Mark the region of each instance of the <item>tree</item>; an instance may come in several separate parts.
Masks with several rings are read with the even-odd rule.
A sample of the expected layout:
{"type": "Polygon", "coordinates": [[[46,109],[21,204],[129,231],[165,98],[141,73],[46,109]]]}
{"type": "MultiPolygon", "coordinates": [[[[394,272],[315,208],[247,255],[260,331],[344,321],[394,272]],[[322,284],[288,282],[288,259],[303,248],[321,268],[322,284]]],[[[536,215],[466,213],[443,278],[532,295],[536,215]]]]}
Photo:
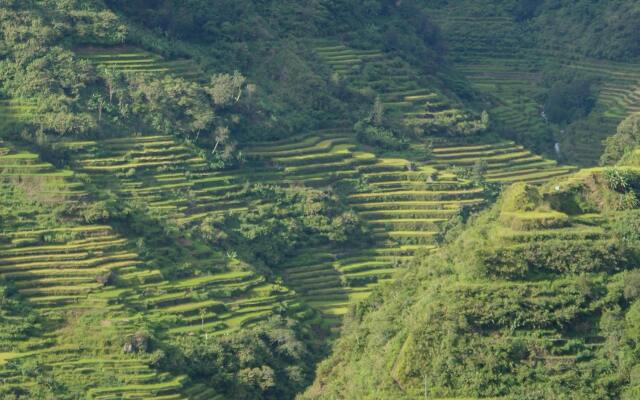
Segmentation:
{"type": "Polygon", "coordinates": [[[107,89],[109,98],[109,103],[112,104],[114,95],[115,95],[117,90],[126,84],[125,81],[125,77],[123,73],[113,68],[107,67],[103,67],[99,69],[98,74],[102,79],[107,89]]]}
{"type": "Polygon", "coordinates": [[[488,164],[486,160],[482,159],[475,161],[472,171],[472,179],[476,182],[482,182],[484,179],[485,175],[488,170],[488,164]]]}
{"type": "Polygon", "coordinates": [[[379,127],[383,126],[384,122],[384,114],[385,112],[384,105],[378,95],[375,100],[371,114],[371,118],[373,125],[379,127]]]}
{"type": "Polygon", "coordinates": [[[34,121],[42,131],[51,131],[59,135],[80,134],[87,132],[97,127],[96,120],[90,115],[86,113],[82,113],[74,112],[64,105],[59,105],[62,107],[50,109],[45,108],[34,117],[34,121]]]}
{"type": "Polygon", "coordinates": [[[217,74],[212,77],[210,85],[207,90],[215,105],[222,107],[230,106],[239,102],[243,91],[246,78],[236,71],[232,74],[217,74]]]}
{"type": "Polygon", "coordinates": [[[263,322],[258,327],[243,329],[233,335],[210,337],[207,342],[196,336],[183,336],[177,340],[176,346],[179,351],[172,360],[163,360],[175,363],[166,367],[174,370],[178,368],[193,377],[206,382],[224,392],[225,398],[244,399],[278,398],[294,398],[296,392],[302,390],[311,377],[308,366],[312,357],[310,350],[300,338],[302,330],[292,321],[277,317],[263,322]]]}
{"type": "Polygon", "coordinates": [[[483,110],[481,114],[481,122],[485,129],[488,129],[490,125],[490,117],[489,113],[485,110],[483,110]]]}
{"type": "Polygon", "coordinates": [[[90,109],[97,111],[98,115],[98,122],[99,124],[102,120],[102,116],[104,108],[107,103],[104,97],[99,93],[94,93],[89,100],[88,104],[90,109]]]}
{"type": "Polygon", "coordinates": [[[204,331],[206,330],[205,329],[204,325],[207,312],[206,308],[200,308],[199,313],[199,314],[201,321],[201,329],[204,333],[205,332],[205,341],[209,342],[208,341],[208,333],[204,331]]]}
{"type": "Polygon", "coordinates": [[[160,79],[144,75],[137,75],[129,79],[132,102],[132,111],[138,115],[156,130],[166,134],[176,134],[197,140],[201,132],[212,129],[215,118],[215,111],[205,92],[197,83],[170,76],[166,76],[160,79]]]}
{"type": "Polygon", "coordinates": [[[215,154],[217,149],[220,144],[224,144],[228,141],[229,137],[230,131],[227,126],[220,126],[215,129],[213,136],[214,147],[213,148],[212,153],[215,154]]]}
{"type": "Polygon", "coordinates": [[[549,92],[544,109],[549,121],[556,123],[568,123],[578,118],[584,117],[590,113],[595,104],[595,100],[592,95],[591,81],[583,79],[577,79],[568,83],[560,82],[555,83],[549,92]]]}

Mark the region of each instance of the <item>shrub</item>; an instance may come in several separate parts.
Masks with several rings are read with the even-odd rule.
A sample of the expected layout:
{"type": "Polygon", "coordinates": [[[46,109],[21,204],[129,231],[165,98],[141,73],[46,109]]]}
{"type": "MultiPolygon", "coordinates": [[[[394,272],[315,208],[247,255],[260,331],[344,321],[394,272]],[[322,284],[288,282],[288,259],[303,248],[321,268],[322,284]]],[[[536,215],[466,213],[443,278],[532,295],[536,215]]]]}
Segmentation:
{"type": "Polygon", "coordinates": [[[210,240],[216,238],[239,245],[246,246],[247,250],[270,266],[277,266],[290,251],[303,244],[309,245],[312,240],[331,242],[342,245],[359,245],[366,234],[364,227],[357,215],[350,210],[332,190],[325,191],[301,187],[284,188],[270,185],[257,185],[248,190],[248,195],[270,204],[242,214],[229,215],[221,220],[205,219],[197,231],[210,240]],[[217,232],[226,232],[225,236],[219,237],[217,232]]]}
{"type": "Polygon", "coordinates": [[[623,247],[614,241],[576,241],[548,240],[543,243],[528,243],[521,247],[512,248],[499,246],[479,251],[480,264],[476,264],[476,273],[482,276],[497,277],[511,279],[522,279],[533,273],[553,273],[560,274],[569,273],[576,274],[590,272],[617,272],[627,263],[626,253],[623,247]]]}
{"type": "Polygon", "coordinates": [[[621,159],[624,155],[629,153],[640,144],[640,113],[636,113],[629,116],[619,124],[615,135],[608,137],[605,141],[605,149],[601,158],[601,164],[613,164],[621,159]]]}
{"type": "Polygon", "coordinates": [[[616,168],[609,168],[603,172],[602,177],[606,188],[600,192],[603,209],[617,211],[634,209],[640,207],[640,199],[637,197],[640,190],[640,176],[635,172],[628,169],[616,168]]]}
{"type": "Polygon", "coordinates": [[[623,156],[618,165],[627,166],[640,167],[640,148],[638,148],[633,151],[628,152],[625,156],[623,156]]]}
{"type": "Polygon", "coordinates": [[[258,327],[245,329],[232,335],[211,337],[207,340],[194,336],[184,336],[177,339],[171,353],[158,360],[165,370],[181,371],[196,379],[206,382],[226,394],[225,398],[249,399],[268,398],[291,398],[308,384],[312,376],[307,366],[312,360],[311,350],[303,340],[301,329],[294,321],[277,318],[266,321],[258,327]]]}
{"type": "Polygon", "coordinates": [[[623,194],[634,189],[640,188],[640,178],[637,173],[627,169],[615,168],[608,168],[604,171],[603,176],[608,188],[623,194]]]}
{"type": "Polygon", "coordinates": [[[358,127],[356,124],[357,139],[362,143],[391,150],[399,150],[405,147],[407,143],[395,137],[391,130],[380,127],[371,126],[363,127],[358,127]]]}
{"type": "Polygon", "coordinates": [[[488,164],[486,160],[484,159],[478,159],[474,164],[471,173],[471,178],[472,178],[474,182],[480,182],[484,181],[485,174],[487,173],[488,169],[488,164]]]}
{"type": "Polygon", "coordinates": [[[628,273],[624,280],[624,286],[623,293],[626,300],[630,302],[634,301],[640,297],[640,271],[633,271],[628,273]]]}
{"type": "Polygon", "coordinates": [[[405,149],[409,144],[396,129],[388,124],[384,114],[384,109],[379,99],[377,99],[370,114],[368,117],[357,122],[354,127],[358,141],[362,143],[390,150],[398,150],[405,149]]]}

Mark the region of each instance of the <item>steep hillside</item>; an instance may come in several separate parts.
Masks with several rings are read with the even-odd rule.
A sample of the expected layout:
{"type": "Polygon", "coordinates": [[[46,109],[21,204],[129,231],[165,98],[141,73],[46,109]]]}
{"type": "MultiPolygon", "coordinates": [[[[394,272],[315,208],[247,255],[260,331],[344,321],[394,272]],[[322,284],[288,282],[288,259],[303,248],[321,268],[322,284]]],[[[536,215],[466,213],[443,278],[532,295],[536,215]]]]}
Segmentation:
{"type": "Polygon", "coordinates": [[[608,169],[586,170],[538,189],[524,184],[516,184],[507,189],[496,205],[459,229],[444,248],[431,256],[422,254],[399,279],[357,306],[349,316],[342,336],[329,360],[322,364],[315,385],[307,391],[305,398],[419,398],[596,399],[637,398],[636,372],[639,360],[633,354],[637,347],[639,239],[637,233],[640,172],[636,168],[618,167],[608,169]]]}
{"type": "MultiPolygon", "coordinates": [[[[248,137],[265,140],[308,127],[352,125],[369,101],[352,93],[340,98],[317,54],[308,54],[271,25],[277,37],[246,40],[257,52],[243,69],[243,62],[221,62],[207,52],[213,44],[162,36],[115,13],[99,1],[87,3],[34,1],[2,4],[0,15],[2,19],[2,137],[8,140],[2,150],[2,237],[3,319],[6,330],[0,390],[4,398],[148,398],[171,399],[255,398],[291,398],[310,383],[316,361],[325,352],[327,329],[336,327],[350,304],[367,296],[376,284],[387,280],[415,249],[392,241],[384,228],[370,233],[344,193],[334,193],[322,179],[322,172],[348,171],[353,157],[352,179],[362,179],[366,172],[405,171],[410,162],[402,159],[384,160],[362,149],[351,131],[334,130],[346,153],[342,166],[339,158],[292,160],[290,169],[275,167],[268,151],[279,144],[245,144],[237,151],[237,142],[248,137]],[[318,256],[323,248],[331,259],[329,275],[312,267],[309,255],[318,256]],[[307,278],[287,266],[309,269],[307,278]],[[251,145],[265,151],[264,157],[251,153],[251,145]],[[264,53],[275,44],[281,50],[273,55],[264,53]],[[9,324],[21,318],[26,320],[12,330],[9,324]],[[252,82],[235,69],[249,71],[252,82]],[[42,161],[33,151],[39,151],[50,162],[42,161]],[[258,63],[259,54],[266,55],[267,63],[258,63]],[[346,104],[352,104],[352,115],[346,112],[346,104]],[[315,270],[320,280],[310,281],[315,270]]],[[[425,219],[413,230],[398,220],[399,234],[427,247],[436,225],[457,213],[459,204],[480,204],[482,190],[451,176],[443,190],[417,192],[435,208],[449,202],[440,218],[425,219]]]]}
{"type": "MultiPolygon", "coordinates": [[[[202,242],[178,237],[149,225],[150,220],[133,210],[106,218],[115,225],[96,222],[105,220],[105,204],[91,200],[85,186],[69,171],[59,171],[30,153],[18,151],[6,146],[1,147],[2,187],[2,229],[1,276],[8,302],[5,323],[15,317],[16,308],[27,317],[23,325],[6,337],[1,390],[5,398],[72,398],[81,393],[92,398],[160,398],[211,398],[217,392],[233,396],[251,392],[252,383],[237,377],[245,370],[262,367],[269,370],[280,361],[293,368],[291,360],[300,358],[299,371],[308,371],[308,351],[298,340],[308,334],[294,321],[310,321],[314,314],[296,299],[293,292],[252,269],[249,265],[202,242]],[[196,367],[196,357],[206,357],[216,350],[200,348],[199,337],[223,347],[218,352],[234,351],[235,346],[255,346],[253,336],[272,335],[281,335],[282,345],[301,346],[296,354],[281,355],[265,353],[264,361],[249,361],[238,364],[234,377],[217,377],[219,384],[212,386],[206,381],[216,372],[196,367]]],[[[304,385],[302,375],[290,381],[291,386],[304,385]]],[[[287,390],[281,381],[276,391],[284,397],[287,390]]],[[[230,365],[221,364],[225,374],[234,373],[230,365]]]]}

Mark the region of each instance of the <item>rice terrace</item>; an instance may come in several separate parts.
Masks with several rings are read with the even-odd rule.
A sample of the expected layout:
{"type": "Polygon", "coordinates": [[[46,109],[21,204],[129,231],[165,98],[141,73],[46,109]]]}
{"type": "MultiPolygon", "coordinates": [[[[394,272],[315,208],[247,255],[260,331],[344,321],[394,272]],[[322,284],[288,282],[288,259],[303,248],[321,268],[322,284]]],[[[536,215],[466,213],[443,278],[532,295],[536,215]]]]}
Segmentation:
{"type": "Polygon", "coordinates": [[[282,400],[416,400],[640,400],[640,4],[627,0],[401,0],[280,0],[0,0],[0,398],[10,400],[282,400]]]}

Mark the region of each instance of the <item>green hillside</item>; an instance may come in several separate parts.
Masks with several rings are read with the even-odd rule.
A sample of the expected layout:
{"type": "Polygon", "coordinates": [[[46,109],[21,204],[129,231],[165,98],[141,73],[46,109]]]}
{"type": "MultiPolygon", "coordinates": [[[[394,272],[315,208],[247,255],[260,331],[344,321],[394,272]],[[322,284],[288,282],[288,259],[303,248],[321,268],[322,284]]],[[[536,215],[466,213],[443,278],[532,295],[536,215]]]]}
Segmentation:
{"type": "Polygon", "coordinates": [[[640,180],[639,85],[636,8],[632,2],[503,0],[499,2],[298,0],[294,1],[0,0],[0,373],[0,399],[102,400],[111,399],[208,400],[231,399],[635,399],[638,394],[638,287],[640,180]]]}
{"type": "Polygon", "coordinates": [[[373,395],[380,398],[489,398],[512,399],[537,398],[598,399],[618,398],[631,399],[638,395],[635,374],[639,360],[633,354],[637,344],[638,235],[638,172],[636,168],[619,167],[584,171],[540,188],[521,183],[511,186],[494,207],[474,218],[438,252],[430,256],[422,255],[394,282],[353,310],[330,359],[321,365],[316,383],[306,394],[306,398],[367,398],[373,395]],[[623,188],[617,185],[619,175],[627,185],[623,188]]]}

